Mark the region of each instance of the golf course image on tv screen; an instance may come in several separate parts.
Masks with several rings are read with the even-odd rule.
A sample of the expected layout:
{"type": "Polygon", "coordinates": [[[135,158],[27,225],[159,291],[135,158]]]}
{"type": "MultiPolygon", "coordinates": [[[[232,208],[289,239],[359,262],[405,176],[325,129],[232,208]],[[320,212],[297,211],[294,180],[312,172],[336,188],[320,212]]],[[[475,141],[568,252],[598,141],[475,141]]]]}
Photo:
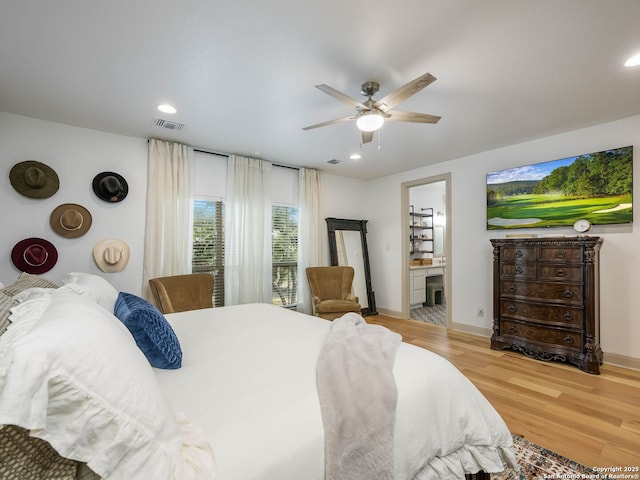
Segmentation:
{"type": "Polygon", "coordinates": [[[633,218],[632,186],[633,182],[633,146],[626,146],[557,160],[527,165],[488,173],[486,177],[487,213],[487,229],[507,229],[570,226],[578,219],[587,219],[594,225],[631,223],[633,218]]]}

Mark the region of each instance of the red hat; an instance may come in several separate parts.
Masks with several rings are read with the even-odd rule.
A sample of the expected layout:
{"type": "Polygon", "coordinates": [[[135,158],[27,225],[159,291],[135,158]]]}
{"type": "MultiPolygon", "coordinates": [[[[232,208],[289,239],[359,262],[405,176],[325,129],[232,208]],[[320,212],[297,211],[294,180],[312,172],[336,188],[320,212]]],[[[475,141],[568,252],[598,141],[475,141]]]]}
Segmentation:
{"type": "Polygon", "coordinates": [[[51,270],[56,263],[58,258],[58,253],[54,245],[50,242],[44,239],[38,238],[28,238],[17,243],[12,250],[11,256],[14,266],[21,271],[32,274],[40,274],[51,270]]]}

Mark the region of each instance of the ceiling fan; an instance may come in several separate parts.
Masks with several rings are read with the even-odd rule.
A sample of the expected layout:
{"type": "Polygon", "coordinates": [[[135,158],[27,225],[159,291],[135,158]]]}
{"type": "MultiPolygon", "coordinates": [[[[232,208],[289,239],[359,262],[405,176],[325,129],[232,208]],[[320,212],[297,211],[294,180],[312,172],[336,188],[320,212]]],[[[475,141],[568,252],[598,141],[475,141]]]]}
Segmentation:
{"type": "Polygon", "coordinates": [[[428,72],[411,81],[379,100],[373,100],[372,96],[379,92],[379,83],[372,80],[361,85],[361,94],[369,98],[365,102],[360,102],[325,84],[315,85],[319,90],[356,109],[356,114],[304,127],[303,130],[308,130],[351,120],[356,120],[356,124],[362,133],[362,144],[371,142],[375,131],[381,127],[385,120],[391,121],[436,124],[441,117],[432,115],[403,111],[393,110],[397,105],[435,81],[435,77],[428,72]]]}

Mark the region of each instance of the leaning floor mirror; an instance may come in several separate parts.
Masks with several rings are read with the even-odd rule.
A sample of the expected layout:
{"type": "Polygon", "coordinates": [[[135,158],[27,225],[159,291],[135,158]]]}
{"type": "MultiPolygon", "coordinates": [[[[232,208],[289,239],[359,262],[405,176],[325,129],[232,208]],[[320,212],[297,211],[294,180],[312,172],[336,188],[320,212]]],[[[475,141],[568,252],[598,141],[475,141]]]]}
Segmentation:
{"type": "Polygon", "coordinates": [[[367,220],[356,220],[332,218],[326,218],[328,233],[330,257],[331,265],[348,265],[354,268],[353,292],[359,299],[363,316],[377,314],[375,302],[375,296],[372,288],[369,259],[366,236],[366,228],[367,220]]]}

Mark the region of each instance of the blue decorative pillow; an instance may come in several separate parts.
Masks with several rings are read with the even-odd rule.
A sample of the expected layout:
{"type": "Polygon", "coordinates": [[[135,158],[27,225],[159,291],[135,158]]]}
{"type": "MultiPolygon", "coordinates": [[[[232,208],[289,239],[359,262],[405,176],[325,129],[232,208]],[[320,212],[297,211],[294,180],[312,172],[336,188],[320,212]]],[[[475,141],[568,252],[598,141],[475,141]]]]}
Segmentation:
{"type": "Polygon", "coordinates": [[[115,303],[114,313],[130,331],[134,338],[136,343],[153,367],[165,369],[176,369],[181,367],[182,353],[178,338],[162,313],[154,306],[145,300],[130,293],[120,292],[115,303]]]}

